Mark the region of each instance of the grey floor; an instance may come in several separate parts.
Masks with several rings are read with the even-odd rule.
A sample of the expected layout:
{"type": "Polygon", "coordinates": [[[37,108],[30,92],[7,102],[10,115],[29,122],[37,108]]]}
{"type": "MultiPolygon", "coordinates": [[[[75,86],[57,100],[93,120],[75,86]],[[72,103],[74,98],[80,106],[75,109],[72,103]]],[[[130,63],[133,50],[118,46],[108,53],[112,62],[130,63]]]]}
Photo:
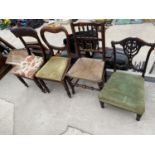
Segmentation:
{"type": "MultiPolygon", "coordinates": [[[[30,87],[26,88],[16,77],[9,73],[7,76],[0,81],[0,99],[9,103],[11,103],[10,106],[14,105],[14,113],[12,123],[8,122],[11,129],[6,133],[2,129],[0,134],[61,134],[65,133],[74,134],[84,133],[89,134],[155,134],[155,83],[145,82],[146,106],[146,110],[140,122],[135,121],[136,114],[129,112],[107,105],[106,105],[105,109],[101,109],[98,100],[97,96],[98,92],[96,91],[87,90],[80,88],[76,88],[76,93],[71,99],[67,96],[65,91],[63,87],[59,84],[51,82],[46,82],[51,90],[51,93],[47,94],[42,93],[38,87],[32,81],[28,81],[30,87]],[[68,129],[69,128],[69,132],[66,132],[68,129]]],[[[6,121],[5,117],[0,118],[0,123],[6,121]]],[[[13,113],[5,112],[9,115],[13,113]]]]}

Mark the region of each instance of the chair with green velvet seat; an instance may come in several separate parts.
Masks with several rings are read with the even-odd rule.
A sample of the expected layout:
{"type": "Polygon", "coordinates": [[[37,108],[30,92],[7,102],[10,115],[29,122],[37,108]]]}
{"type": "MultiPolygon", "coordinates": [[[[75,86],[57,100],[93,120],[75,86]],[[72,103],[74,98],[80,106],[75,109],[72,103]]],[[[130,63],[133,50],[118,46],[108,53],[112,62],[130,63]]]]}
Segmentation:
{"type": "MultiPolygon", "coordinates": [[[[51,57],[37,73],[36,75],[37,79],[41,82],[43,87],[50,93],[49,88],[48,88],[43,80],[46,80],[58,82],[62,84],[63,84],[64,87],[69,97],[71,97],[71,96],[68,85],[69,84],[72,89],[73,94],[74,93],[74,89],[71,84],[70,80],[65,76],[70,66],[71,61],[71,57],[70,52],[68,41],[68,34],[67,30],[63,27],[53,27],[45,26],[47,27],[43,27],[40,32],[43,40],[50,50],[51,53],[51,57]],[[45,33],[49,33],[53,34],[64,33],[67,41],[67,44],[61,47],[56,46],[51,44],[49,39],[47,39],[45,33]],[[61,57],[61,53],[64,51],[67,51],[68,56],[66,57],[61,57]],[[55,50],[58,53],[54,53],[55,50]]],[[[52,39],[58,39],[53,37],[52,39]]]]}
{"type": "Polygon", "coordinates": [[[139,121],[145,110],[145,103],[144,92],[145,94],[144,85],[144,78],[149,58],[152,51],[154,50],[155,44],[147,43],[144,41],[138,38],[132,38],[130,37],[116,42],[112,41],[112,45],[114,54],[114,73],[113,73],[108,81],[100,92],[98,97],[101,104],[101,107],[104,108],[104,103],[110,104],[119,108],[120,108],[133,112],[137,114],[136,120],[139,121]],[[122,46],[124,52],[128,59],[128,68],[131,70],[142,73],[142,75],[137,74],[133,74],[125,72],[116,72],[117,65],[116,62],[116,45],[118,45],[122,46]],[[141,48],[145,46],[149,48],[146,58],[146,59],[141,67],[133,65],[133,59],[139,52],[141,48]]]}

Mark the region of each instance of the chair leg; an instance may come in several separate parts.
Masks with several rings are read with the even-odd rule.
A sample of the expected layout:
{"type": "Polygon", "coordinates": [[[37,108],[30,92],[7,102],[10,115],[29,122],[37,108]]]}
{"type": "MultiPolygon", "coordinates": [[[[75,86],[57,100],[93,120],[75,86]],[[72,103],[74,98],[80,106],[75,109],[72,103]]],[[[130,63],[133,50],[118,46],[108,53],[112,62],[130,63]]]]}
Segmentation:
{"type": "Polygon", "coordinates": [[[42,86],[36,78],[33,79],[36,84],[40,89],[43,93],[47,93],[46,92],[42,86]]]}
{"type": "Polygon", "coordinates": [[[68,96],[69,96],[70,99],[71,97],[71,96],[67,83],[65,79],[63,82],[62,82],[64,87],[66,91],[68,96]]]}
{"type": "Polygon", "coordinates": [[[16,76],[26,87],[30,87],[28,85],[22,77],[18,76],[16,76]]]}
{"type": "Polygon", "coordinates": [[[107,72],[105,68],[104,75],[104,82],[107,82],[107,72]]]}
{"type": "Polygon", "coordinates": [[[143,115],[137,114],[136,119],[137,121],[141,121],[140,120],[142,116],[143,115]]]}
{"type": "Polygon", "coordinates": [[[99,82],[98,85],[100,91],[103,87],[104,83],[105,82],[99,82]]]}
{"type": "Polygon", "coordinates": [[[101,108],[104,108],[104,102],[100,101],[101,108]]]}
{"type": "Polygon", "coordinates": [[[50,93],[50,90],[49,89],[43,80],[39,79],[40,82],[47,92],[50,93]]]}
{"type": "Polygon", "coordinates": [[[76,94],[75,93],[74,87],[69,77],[67,77],[66,80],[70,86],[72,91],[72,94],[76,94]]]}

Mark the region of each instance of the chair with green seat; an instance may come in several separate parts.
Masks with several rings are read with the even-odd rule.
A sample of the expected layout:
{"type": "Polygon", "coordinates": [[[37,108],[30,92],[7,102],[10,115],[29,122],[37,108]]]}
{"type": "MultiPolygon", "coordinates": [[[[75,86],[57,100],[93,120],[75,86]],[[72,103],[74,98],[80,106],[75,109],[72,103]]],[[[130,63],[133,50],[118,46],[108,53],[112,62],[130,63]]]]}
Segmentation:
{"type": "MultiPolygon", "coordinates": [[[[65,77],[66,73],[68,70],[70,66],[71,60],[71,56],[68,41],[68,34],[67,30],[63,27],[53,27],[45,26],[47,27],[43,27],[40,32],[43,40],[50,50],[51,52],[51,57],[45,64],[37,73],[36,76],[38,80],[41,80],[42,86],[49,92],[50,92],[48,88],[43,80],[46,80],[58,82],[62,84],[63,84],[64,87],[69,97],[71,97],[71,95],[69,89],[68,84],[71,86],[73,94],[74,92],[74,90],[71,84],[70,80],[67,79],[67,77],[65,77]],[[67,44],[61,47],[56,46],[51,44],[49,38],[48,40],[45,34],[46,33],[57,34],[61,33],[65,34],[65,36],[67,40],[67,44]],[[67,51],[68,57],[61,57],[61,52],[64,52],[62,51],[67,51]],[[56,53],[53,52],[56,51],[56,53]]],[[[52,39],[58,39],[53,37],[52,39]]]]}
{"type": "Polygon", "coordinates": [[[144,86],[144,78],[149,58],[152,51],[154,50],[155,44],[147,43],[144,41],[138,38],[130,38],[132,37],[116,42],[112,41],[112,45],[114,54],[114,73],[113,73],[108,81],[100,92],[98,97],[101,104],[101,107],[104,108],[104,103],[110,104],[119,108],[120,108],[133,112],[137,114],[136,120],[139,121],[145,110],[144,86]],[[128,59],[128,68],[134,70],[132,71],[140,72],[143,74],[141,75],[135,74],[131,74],[124,72],[116,72],[117,65],[116,62],[116,45],[118,45],[122,46],[124,52],[128,59]],[[133,59],[139,52],[141,48],[145,46],[149,48],[145,61],[141,67],[133,65],[133,59]]]}

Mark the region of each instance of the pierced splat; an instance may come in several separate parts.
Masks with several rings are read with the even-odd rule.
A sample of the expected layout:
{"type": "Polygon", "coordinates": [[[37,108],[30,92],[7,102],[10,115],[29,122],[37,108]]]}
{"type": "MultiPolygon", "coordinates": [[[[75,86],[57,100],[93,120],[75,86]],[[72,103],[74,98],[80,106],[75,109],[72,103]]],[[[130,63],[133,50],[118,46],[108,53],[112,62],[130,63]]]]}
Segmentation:
{"type": "Polygon", "coordinates": [[[146,70],[146,69],[150,55],[153,50],[154,50],[155,46],[155,44],[149,43],[146,42],[138,38],[134,38],[130,37],[128,38],[127,38],[123,40],[119,41],[114,41],[116,42],[112,41],[111,43],[113,48],[114,54],[114,70],[115,72],[118,65],[117,63],[116,65],[116,47],[114,46],[119,45],[121,45],[123,47],[123,51],[127,57],[128,58],[128,62],[127,66],[129,69],[133,69],[135,71],[142,72],[142,77],[144,77],[146,70]],[[143,46],[148,46],[149,48],[147,55],[146,60],[145,62],[141,62],[140,64],[135,64],[137,63],[133,64],[132,61],[133,59],[138,53],[143,46]]]}
{"type": "Polygon", "coordinates": [[[138,41],[133,39],[134,40],[127,40],[122,44],[124,52],[128,58],[129,68],[133,68],[134,67],[132,63],[133,57],[137,55],[141,47],[141,43],[140,45],[138,41]]]}

